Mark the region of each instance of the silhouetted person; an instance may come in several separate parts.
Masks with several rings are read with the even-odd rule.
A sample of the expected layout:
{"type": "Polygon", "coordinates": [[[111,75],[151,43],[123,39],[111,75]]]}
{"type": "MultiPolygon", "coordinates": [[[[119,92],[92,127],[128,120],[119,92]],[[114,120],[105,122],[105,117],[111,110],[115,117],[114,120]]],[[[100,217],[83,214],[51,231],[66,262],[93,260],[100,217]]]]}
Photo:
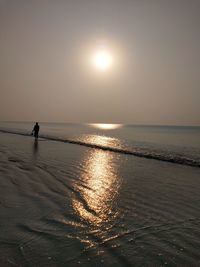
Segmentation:
{"type": "Polygon", "coordinates": [[[40,127],[37,121],[35,125],[34,126],[34,127],[32,131],[32,135],[34,131],[34,136],[36,140],[38,137],[38,135],[40,127]]]}

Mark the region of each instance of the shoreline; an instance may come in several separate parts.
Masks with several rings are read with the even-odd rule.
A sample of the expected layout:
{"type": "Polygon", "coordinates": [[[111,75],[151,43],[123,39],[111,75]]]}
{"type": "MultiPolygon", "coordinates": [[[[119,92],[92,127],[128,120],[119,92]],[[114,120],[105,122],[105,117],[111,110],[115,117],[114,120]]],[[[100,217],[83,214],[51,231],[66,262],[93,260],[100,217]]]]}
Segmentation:
{"type": "MultiPolygon", "coordinates": [[[[164,155],[160,155],[152,154],[145,152],[131,151],[127,149],[123,149],[115,147],[106,146],[98,144],[88,143],[76,140],[66,139],[50,136],[40,135],[39,137],[40,139],[44,139],[50,141],[60,142],[65,143],[78,145],[90,148],[113,152],[137,157],[156,160],[166,162],[194,167],[200,168],[200,163],[199,161],[195,161],[192,159],[190,159],[183,157],[178,156],[174,157],[164,155]]],[[[4,130],[0,130],[0,132],[7,134],[12,134],[26,136],[30,136],[30,134],[26,133],[19,132],[15,132],[4,130]]]]}

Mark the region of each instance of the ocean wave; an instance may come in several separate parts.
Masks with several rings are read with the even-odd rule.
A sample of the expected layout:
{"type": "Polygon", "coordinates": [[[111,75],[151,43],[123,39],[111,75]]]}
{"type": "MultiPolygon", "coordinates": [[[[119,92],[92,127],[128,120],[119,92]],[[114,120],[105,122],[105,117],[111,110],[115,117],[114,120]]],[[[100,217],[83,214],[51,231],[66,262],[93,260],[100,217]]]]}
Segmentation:
{"type": "MultiPolygon", "coordinates": [[[[44,135],[40,135],[41,138],[51,141],[55,141],[59,142],[68,143],[79,145],[96,149],[100,149],[106,151],[128,155],[150,159],[158,160],[167,162],[172,163],[191,166],[196,167],[200,167],[200,160],[198,159],[191,158],[184,155],[179,155],[173,152],[169,153],[169,151],[164,152],[154,151],[150,149],[148,150],[141,149],[137,147],[137,149],[129,149],[125,148],[108,146],[104,145],[87,142],[79,140],[70,139],[61,137],[57,137],[43,134],[44,135]]],[[[1,129],[0,128],[0,132],[5,133],[16,134],[26,136],[30,136],[30,132],[28,131],[1,129]]]]}

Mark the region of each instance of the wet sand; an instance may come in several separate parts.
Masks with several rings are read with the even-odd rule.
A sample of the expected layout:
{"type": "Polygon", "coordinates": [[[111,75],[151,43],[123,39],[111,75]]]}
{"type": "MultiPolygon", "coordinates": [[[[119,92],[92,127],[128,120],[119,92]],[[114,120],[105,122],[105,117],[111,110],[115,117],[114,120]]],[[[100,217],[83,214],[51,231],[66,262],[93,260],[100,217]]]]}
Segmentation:
{"type": "Polygon", "coordinates": [[[200,241],[200,168],[186,166],[154,160],[141,158],[98,149],[40,139],[36,143],[32,137],[0,133],[0,208],[1,212],[0,227],[0,266],[73,266],[200,266],[200,255],[199,251],[200,241]]]}

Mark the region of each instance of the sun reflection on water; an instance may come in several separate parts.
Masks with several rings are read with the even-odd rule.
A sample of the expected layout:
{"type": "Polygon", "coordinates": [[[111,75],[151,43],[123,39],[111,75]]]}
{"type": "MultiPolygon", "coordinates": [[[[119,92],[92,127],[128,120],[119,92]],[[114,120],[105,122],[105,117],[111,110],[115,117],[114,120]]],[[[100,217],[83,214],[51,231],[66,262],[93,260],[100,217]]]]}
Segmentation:
{"type": "Polygon", "coordinates": [[[111,137],[98,135],[82,135],[79,140],[82,142],[91,144],[102,147],[113,147],[121,148],[124,146],[121,143],[121,141],[119,139],[111,137]]]}
{"type": "Polygon", "coordinates": [[[116,129],[122,127],[122,124],[117,124],[103,123],[93,123],[89,125],[92,126],[92,127],[104,130],[111,130],[116,129]]]}
{"type": "Polygon", "coordinates": [[[110,220],[117,215],[117,212],[113,210],[113,205],[120,186],[120,179],[118,176],[116,163],[114,163],[112,153],[94,149],[92,149],[86,157],[84,161],[84,170],[81,176],[81,180],[76,186],[76,191],[80,193],[80,197],[73,196],[72,205],[77,214],[84,220],[94,225],[98,225],[102,223],[110,220]]]}

